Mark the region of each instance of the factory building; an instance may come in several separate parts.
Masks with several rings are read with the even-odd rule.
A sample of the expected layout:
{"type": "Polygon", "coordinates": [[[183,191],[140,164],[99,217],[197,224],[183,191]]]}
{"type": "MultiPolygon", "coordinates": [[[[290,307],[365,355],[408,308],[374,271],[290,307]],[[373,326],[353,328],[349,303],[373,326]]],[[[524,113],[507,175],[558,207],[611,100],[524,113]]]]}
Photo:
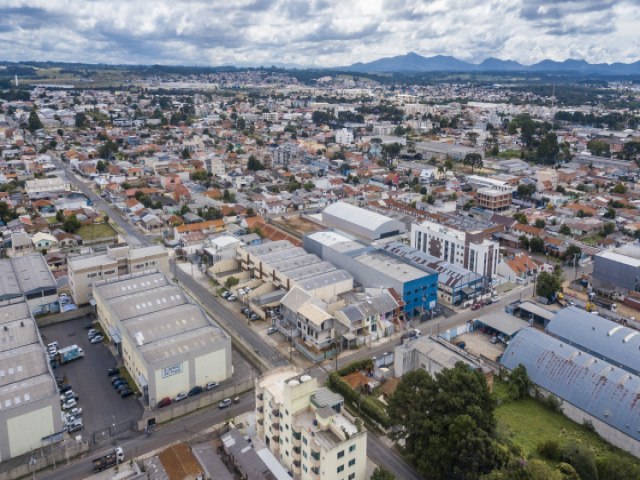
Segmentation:
{"type": "Polygon", "coordinates": [[[157,402],[166,397],[173,397],[180,392],[187,392],[195,386],[203,386],[212,381],[221,382],[231,377],[232,370],[230,337],[198,306],[190,303],[179,287],[172,284],[163,273],[154,273],[121,280],[113,280],[93,285],[93,293],[99,322],[116,348],[126,367],[150,406],[155,406],[157,402]]]}
{"type": "Polygon", "coordinates": [[[59,306],[56,282],[42,254],[38,253],[0,261],[0,301],[25,298],[30,310],[33,315],[38,315],[59,312],[59,306]]]}
{"type": "Polygon", "coordinates": [[[337,202],[325,208],[322,214],[322,222],[329,227],[352,234],[369,241],[377,240],[382,238],[386,238],[397,235],[406,231],[405,225],[401,222],[375,212],[352,205],[345,202],[337,202]]]}

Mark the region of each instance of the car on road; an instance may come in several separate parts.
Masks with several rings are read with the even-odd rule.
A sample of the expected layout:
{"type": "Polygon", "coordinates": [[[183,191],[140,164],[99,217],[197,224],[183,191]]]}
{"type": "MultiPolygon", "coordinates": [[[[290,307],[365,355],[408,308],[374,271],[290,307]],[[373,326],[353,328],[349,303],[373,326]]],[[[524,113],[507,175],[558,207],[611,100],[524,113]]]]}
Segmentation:
{"type": "Polygon", "coordinates": [[[189,395],[185,392],[179,392],[174,399],[174,402],[179,402],[187,398],[188,396],[189,395]]]}
{"type": "Polygon", "coordinates": [[[277,332],[278,331],[277,327],[273,326],[269,327],[266,332],[268,334],[266,335],[271,335],[277,332]]]}
{"type": "Polygon", "coordinates": [[[194,396],[199,394],[203,392],[203,388],[200,386],[195,386],[188,392],[188,396],[194,396]]]}
{"type": "Polygon", "coordinates": [[[55,349],[57,351],[59,345],[57,341],[56,341],[49,343],[47,346],[48,349],[55,349]]]}
{"type": "Polygon", "coordinates": [[[115,367],[117,368],[111,368],[107,370],[107,375],[110,376],[114,376],[119,374],[119,368],[115,367]]]}
{"type": "Polygon", "coordinates": [[[96,335],[90,339],[90,343],[93,344],[98,344],[103,342],[104,341],[104,337],[101,335],[96,335]]]}
{"type": "Polygon", "coordinates": [[[133,395],[133,391],[127,388],[119,392],[121,397],[123,399],[133,395]]]}
{"type": "Polygon", "coordinates": [[[68,410],[73,408],[77,406],[77,403],[75,399],[70,399],[68,400],[62,404],[62,409],[64,410],[68,410]]]}
{"type": "Polygon", "coordinates": [[[466,343],[463,341],[458,341],[460,342],[456,342],[455,345],[462,350],[464,350],[466,347],[466,343]]]}
{"type": "Polygon", "coordinates": [[[498,295],[494,295],[491,297],[491,301],[494,303],[496,303],[500,301],[501,299],[502,298],[498,295]]]}
{"type": "Polygon", "coordinates": [[[215,382],[210,382],[206,384],[205,388],[207,391],[212,390],[218,387],[219,385],[219,383],[214,381],[215,382]]]}
{"type": "Polygon", "coordinates": [[[159,408],[162,408],[168,406],[172,403],[172,401],[170,397],[164,397],[164,398],[160,400],[157,404],[158,409],[159,408]]]}
{"type": "Polygon", "coordinates": [[[230,398],[225,398],[225,399],[221,401],[218,405],[219,409],[222,409],[227,408],[231,405],[232,401],[230,398]]]}
{"type": "Polygon", "coordinates": [[[232,294],[227,297],[226,296],[226,300],[232,302],[237,300],[237,296],[233,294],[232,294]]]}

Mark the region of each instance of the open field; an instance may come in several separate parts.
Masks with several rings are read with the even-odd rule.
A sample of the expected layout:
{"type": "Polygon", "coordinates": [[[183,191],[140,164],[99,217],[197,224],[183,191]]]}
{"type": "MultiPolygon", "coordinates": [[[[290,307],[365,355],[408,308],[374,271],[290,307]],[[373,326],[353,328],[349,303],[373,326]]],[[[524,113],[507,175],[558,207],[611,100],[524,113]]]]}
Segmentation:
{"type": "Polygon", "coordinates": [[[90,241],[105,238],[114,237],[118,235],[111,226],[107,224],[95,224],[91,225],[82,226],[76,233],[82,237],[84,241],[90,241]]]}

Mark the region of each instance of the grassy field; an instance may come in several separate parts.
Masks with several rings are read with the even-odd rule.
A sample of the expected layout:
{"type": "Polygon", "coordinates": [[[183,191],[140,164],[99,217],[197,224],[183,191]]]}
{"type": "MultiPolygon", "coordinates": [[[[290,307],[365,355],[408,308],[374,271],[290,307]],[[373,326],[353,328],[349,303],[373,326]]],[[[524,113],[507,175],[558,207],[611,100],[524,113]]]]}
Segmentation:
{"type": "Polygon", "coordinates": [[[590,450],[596,458],[603,457],[626,458],[638,463],[638,459],[609,444],[595,433],[588,428],[572,421],[563,415],[552,411],[536,400],[531,398],[516,401],[509,399],[506,384],[496,381],[494,385],[494,393],[500,404],[495,411],[499,430],[506,432],[514,443],[522,448],[525,454],[534,458],[540,458],[537,451],[537,446],[541,443],[548,440],[555,440],[561,445],[568,443],[576,443],[590,450]]]}
{"type": "Polygon", "coordinates": [[[96,224],[90,225],[82,226],[76,233],[82,237],[84,241],[90,241],[104,238],[113,237],[117,235],[114,229],[110,225],[106,224],[96,224]]]}

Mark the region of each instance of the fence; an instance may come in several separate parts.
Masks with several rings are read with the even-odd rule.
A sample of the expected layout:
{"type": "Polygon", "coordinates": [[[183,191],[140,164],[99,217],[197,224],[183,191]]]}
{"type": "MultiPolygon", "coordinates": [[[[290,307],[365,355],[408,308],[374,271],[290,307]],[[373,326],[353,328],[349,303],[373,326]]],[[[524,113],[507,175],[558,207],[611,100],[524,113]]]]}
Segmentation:
{"type": "Polygon", "coordinates": [[[129,432],[136,431],[139,423],[134,420],[127,420],[122,422],[116,423],[97,430],[87,435],[86,438],[90,441],[93,446],[109,440],[124,433],[129,432]]]}
{"type": "Polygon", "coordinates": [[[142,419],[138,421],[138,430],[143,431],[146,427],[149,420],[155,420],[156,424],[164,423],[193,412],[199,409],[216,404],[225,398],[232,398],[250,390],[254,389],[254,380],[251,376],[250,378],[239,383],[223,389],[217,389],[207,392],[201,394],[170,405],[161,409],[146,410],[143,415],[142,419]]]}

